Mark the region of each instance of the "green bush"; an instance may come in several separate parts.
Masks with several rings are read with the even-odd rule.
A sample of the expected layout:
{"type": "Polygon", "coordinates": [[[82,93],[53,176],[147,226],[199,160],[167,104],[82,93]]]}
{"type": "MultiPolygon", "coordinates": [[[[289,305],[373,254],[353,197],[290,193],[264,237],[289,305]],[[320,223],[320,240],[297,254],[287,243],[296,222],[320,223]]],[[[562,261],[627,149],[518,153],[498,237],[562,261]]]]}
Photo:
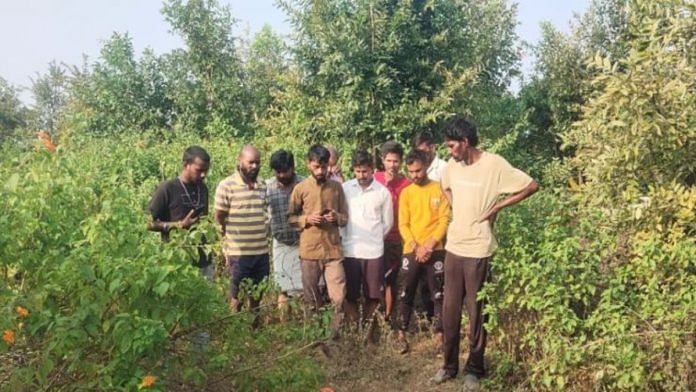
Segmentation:
{"type": "MultiPolygon", "coordinates": [[[[242,388],[255,384],[302,391],[316,387],[322,372],[295,349],[323,336],[319,321],[307,320],[308,325],[286,324],[286,332],[271,328],[260,333],[251,333],[251,317],[228,315],[224,274],[214,286],[205,281],[190,264],[197,237],[204,233],[211,241],[210,249],[220,261],[216,229],[211,221],[203,221],[196,232],[177,232],[170,243],[162,244],[158,234],[146,231],[147,204],[157,183],[178,173],[181,153],[195,138],[183,135],[171,142],[155,143],[145,135],[116,139],[66,138],[56,153],[8,148],[4,152],[19,157],[2,161],[0,171],[7,180],[0,189],[0,208],[5,212],[0,219],[5,228],[0,235],[0,313],[0,331],[11,331],[15,341],[0,341],[0,357],[17,359],[0,371],[0,383],[13,390],[65,388],[74,389],[135,390],[147,373],[158,377],[154,387],[164,390],[187,385],[191,388],[223,377],[226,372],[234,372],[229,382],[242,388]],[[194,344],[201,330],[212,335],[203,354],[194,344]],[[30,312],[27,318],[17,313],[17,305],[30,312]],[[299,374],[287,366],[288,361],[296,363],[299,374]],[[264,364],[264,372],[253,372],[258,364],[264,364]],[[282,350],[271,349],[282,341],[282,350]],[[283,356],[277,363],[272,363],[275,356],[283,356]]],[[[213,194],[216,183],[231,171],[237,151],[228,145],[207,146],[214,159],[208,184],[213,194]]]]}

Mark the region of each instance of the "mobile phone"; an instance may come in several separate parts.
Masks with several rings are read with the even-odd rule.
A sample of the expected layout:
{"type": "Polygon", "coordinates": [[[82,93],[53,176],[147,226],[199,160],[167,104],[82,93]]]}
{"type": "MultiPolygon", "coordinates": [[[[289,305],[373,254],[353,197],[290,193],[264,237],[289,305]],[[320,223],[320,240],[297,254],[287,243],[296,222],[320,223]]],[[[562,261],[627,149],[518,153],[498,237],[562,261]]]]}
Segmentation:
{"type": "Polygon", "coordinates": [[[206,212],[206,210],[205,206],[199,206],[194,208],[194,216],[199,216],[206,212]]]}

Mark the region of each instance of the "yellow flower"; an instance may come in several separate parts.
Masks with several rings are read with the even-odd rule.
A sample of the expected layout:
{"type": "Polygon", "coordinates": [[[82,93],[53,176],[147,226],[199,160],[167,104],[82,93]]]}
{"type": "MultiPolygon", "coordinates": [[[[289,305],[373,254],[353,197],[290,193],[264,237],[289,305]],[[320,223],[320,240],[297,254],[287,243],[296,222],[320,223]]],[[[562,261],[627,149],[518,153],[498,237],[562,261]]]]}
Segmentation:
{"type": "Polygon", "coordinates": [[[25,318],[29,316],[29,311],[25,308],[21,306],[16,306],[16,312],[20,317],[25,318]]]}
{"type": "Polygon", "coordinates": [[[5,330],[3,334],[3,340],[9,345],[13,344],[15,340],[15,336],[13,331],[11,330],[5,330]]]}
{"type": "Polygon", "coordinates": [[[144,376],[140,384],[139,385],[140,388],[148,388],[154,385],[156,381],[156,377],[152,375],[148,375],[144,376]]]}

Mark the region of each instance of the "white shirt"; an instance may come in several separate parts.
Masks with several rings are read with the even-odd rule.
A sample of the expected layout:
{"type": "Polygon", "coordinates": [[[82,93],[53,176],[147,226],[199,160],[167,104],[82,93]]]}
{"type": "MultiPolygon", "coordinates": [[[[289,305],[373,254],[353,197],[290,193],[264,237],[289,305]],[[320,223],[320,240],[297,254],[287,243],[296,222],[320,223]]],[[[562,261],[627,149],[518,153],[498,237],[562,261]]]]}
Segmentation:
{"type": "Polygon", "coordinates": [[[439,182],[441,180],[443,171],[447,165],[447,162],[443,160],[436,156],[433,161],[430,165],[427,170],[427,174],[429,179],[439,182]]]}
{"type": "Polygon", "coordinates": [[[381,257],[384,253],[384,239],[392,227],[394,219],[393,214],[393,209],[390,192],[374,179],[368,187],[364,189],[358,184],[357,180],[353,179],[344,183],[343,188],[348,206],[348,224],[341,230],[343,251],[345,257],[372,259],[381,257]]]}

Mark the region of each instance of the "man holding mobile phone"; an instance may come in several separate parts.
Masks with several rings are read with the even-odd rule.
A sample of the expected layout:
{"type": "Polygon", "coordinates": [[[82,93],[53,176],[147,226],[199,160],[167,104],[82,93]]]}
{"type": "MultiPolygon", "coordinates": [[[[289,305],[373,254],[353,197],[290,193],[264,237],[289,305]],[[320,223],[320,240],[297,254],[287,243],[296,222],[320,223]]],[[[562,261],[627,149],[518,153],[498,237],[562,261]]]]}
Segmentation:
{"type": "Polygon", "coordinates": [[[328,178],[329,150],[322,145],[315,145],[309,148],[307,156],[307,165],[311,176],[296,185],[291,194],[288,207],[288,223],[300,231],[299,251],[304,299],[308,306],[317,311],[323,304],[323,298],[319,289],[319,283],[322,276],[325,280],[329,296],[334,306],[334,316],[331,323],[332,335],[337,339],[344,315],[344,301],[346,293],[343,257],[339,228],[347,225],[348,209],[345,196],[341,184],[328,178]]]}
{"type": "MultiPolygon", "coordinates": [[[[201,146],[190,146],[184,152],[182,160],[184,164],[179,175],[175,178],[161,182],[153,195],[149,208],[153,219],[148,225],[148,230],[160,232],[163,241],[168,241],[170,232],[174,230],[191,230],[202,216],[207,215],[208,207],[208,189],[204,181],[210,166],[210,156],[201,146]]],[[[198,267],[202,276],[212,281],[214,274],[214,268],[211,262],[212,257],[204,250],[205,238],[198,248],[198,257],[193,259],[193,264],[198,267]]]]}

